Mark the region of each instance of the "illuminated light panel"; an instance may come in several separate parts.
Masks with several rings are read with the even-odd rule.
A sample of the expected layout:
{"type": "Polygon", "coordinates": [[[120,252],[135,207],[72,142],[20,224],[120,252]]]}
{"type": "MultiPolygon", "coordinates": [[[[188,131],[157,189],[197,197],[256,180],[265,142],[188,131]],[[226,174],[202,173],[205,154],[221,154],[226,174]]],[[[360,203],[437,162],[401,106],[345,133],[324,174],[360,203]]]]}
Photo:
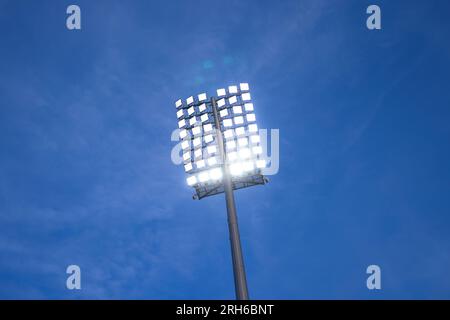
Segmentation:
{"type": "Polygon", "coordinates": [[[203,114],[200,118],[201,122],[206,122],[208,119],[208,115],[207,114],[203,114]]]}
{"type": "Polygon", "coordinates": [[[249,84],[247,83],[240,83],[240,90],[243,91],[249,91],[249,84]]]}
{"type": "Polygon", "coordinates": [[[230,127],[234,124],[233,123],[231,119],[227,119],[223,120],[223,123],[224,127],[230,127]]]}
{"type": "Polygon", "coordinates": [[[182,100],[180,99],[176,101],[175,104],[176,108],[178,108],[182,106],[182,100]]]}
{"type": "Polygon", "coordinates": [[[207,143],[209,143],[213,141],[214,139],[212,135],[210,133],[208,136],[207,134],[204,138],[204,141],[207,143]]]}
{"type": "Polygon", "coordinates": [[[257,132],[258,130],[258,128],[256,124],[250,124],[248,127],[249,132],[257,132]]]}
{"type": "Polygon", "coordinates": [[[230,174],[234,176],[238,176],[242,174],[243,172],[243,168],[241,164],[242,163],[234,163],[229,166],[230,174]]]}
{"type": "Polygon", "coordinates": [[[196,165],[198,169],[201,169],[205,167],[206,165],[204,160],[200,160],[196,162],[196,165]]]}
{"type": "Polygon", "coordinates": [[[202,149],[198,149],[194,151],[194,158],[197,159],[202,157],[202,149]]]}
{"type": "Polygon", "coordinates": [[[238,143],[240,147],[244,147],[248,145],[248,139],[246,138],[240,138],[238,141],[238,143]]]}
{"type": "Polygon", "coordinates": [[[184,113],[183,114],[183,110],[179,110],[178,112],[177,110],[177,118],[179,118],[183,117],[184,113]]]}
{"type": "Polygon", "coordinates": [[[186,121],[183,119],[179,121],[178,124],[179,128],[181,128],[185,126],[186,125],[186,121]]]}
{"type": "Polygon", "coordinates": [[[209,176],[209,172],[201,172],[198,176],[198,178],[199,182],[203,183],[209,181],[210,177],[209,176]]]}
{"type": "Polygon", "coordinates": [[[250,111],[254,111],[254,108],[253,103],[245,103],[244,105],[245,111],[250,112],[250,111]]]}
{"type": "Polygon", "coordinates": [[[254,144],[259,143],[260,141],[260,136],[256,135],[254,135],[250,137],[251,143],[254,144]]]}
{"type": "Polygon", "coordinates": [[[242,112],[242,106],[234,106],[233,109],[233,113],[236,114],[241,114],[242,112]]]}
{"type": "Polygon", "coordinates": [[[213,124],[207,124],[203,126],[205,132],[211,132],[213,130],[212,125],[213,124]]]}
{"type": "Polygon", "coordinates": [[[244,118],[241,116],[236,116],[238,117],[234,117],[234,123],[237,125],[243,124],[244,122],[244,118]]]}
{"type": "Polygon", "coordinates": [[[206,108],[206,104],[202,103],[204,104],[202,104],[198,107],[199,111],[200,112],[201,112],[205,111],[207,107],[206,108]]]}
{"type": "Polygon", "coordinates": [[[184,167],[186,172],[188,172],[192,170],[193,168],[192,164],[190,163],[186,164],[184,167]]]}
{"type": "Polygon", "coordinates": [[[199,126],[197,126],[193,128],[192,131],[193,135],[197,135],[201,134],[201,127],[199,126]]]}
{"type": "Polygon", "coordinates": [[[194,107],[190,107],[188,110],[188,114],[189,116],[195,113],[195,111],[194,107]]]}
{"type": "Polygon", "coordinates": [[[209,175],[212,180],[218,180],[222,179],[223,175],[222,170],[219,168],[214,168],[209,171],[209,175]]]}
{"type": "Polygon", "coordinates": [[[190,152],[185,153],[183,155],[183,159],[184,161],[188,161],[191,157],[191,156],[190,152]]]}
{"type": "Polygon", "coordinates": [[[255,114],[251,113],[253,114],[247,114],[246,116],[247,122],[252,122],[256,121],[256,117],[255,114]]]}
{"type": "Polygon", "coordinates": [[[217,164],[217,159],[216,157],[212,157],[207,160],[209,166],[213,166],[217,164]]]}
{"type": "Polygon", "coordinates": [[[217,101],[217,105],[219,108],[225,106],[226,102],[225,103],[225,99],[221,99],[217,101]]]}
{"type": "Polygon", "coordinates": [[[191,176],[186,179],[188,185],[191,186],[195,185],[197,182],[197,178],[195,176],[191,176]]]}
{"type": "Polygon", "coordinates": [[[181,144],[182,149],[184,150],[189,148],[190,146],[189,142],[187,141],[183,141],[181,144]]]}
{"type": "Polygon", "coordinates": [[[206,93],[201,93],[203,94],[199,94],[198,97],[198,101],[201,102],[206,100],[207,98],[207,97],[206,93]]]}
{"type": "Polygon", "coordinates": [[[257,146],[252,148],[252,152],[257,155],[262,154],[262,148],[261,146],[257,146]]]}
{"type": "Polygon", "coordinates": [[[229,150],[235,149],[236,147],[236,142],[233,140],[229,141],[226,144],[226,148],[229,150]]]}
{"type": "Polygon", "coordinates": [[[230,94],[237,94],[238,92],[238,87],[236,86],[229,86],[228,90],[230,94]]]}
{"type": "Polygon", "coordinates": [[[234,130],[236,131],[236,135],[239,136],[244,135],[245,133],[245,128],[243,127],[238,127],[234,130]]]}
{"type": "Polygon", "coordinates": [[[200,145],[201,145],[201,140],[200,138],[196,138],[193,140],[193,144],[195,148],[196,147],[200,145]]]}
{"type": "Polygon", "coordinates": [[[239,157],[242,159],[247,159],[249,158],[251,154],[250,155],[250,150],[248,148],[244,148],[239,150],[239,157]]]}
{"type": "Polygon", "coordinates": [[[244,101],[249,101],[251,100],[251,96],[250,93],[246,92],[248,93],[244,93],[241,95],[241,99],[244,101]]]}
{"type": "Polygon", "coordinates": [[[188,105],[189,105],[193,103],[194,103],[194,97],[192,96],[186,99],[187,106],[188,105]]]}
{"type": "Polygon", "coordinates": [[[183,139],[187,137],[187,130],[185,129],[181,129],[179,133],[180,139],[183,139]]]}
{"type": "Polygon", "coordinates": [[[246,172],[254,170],[254,166],[253,162],[249,161],[247,161],[243,163],[243,171],[247,171],[246,172]]]}
{"type": "Polygon", "coordinates": [[[238,157],[238,156],[237,152],[231,152],[227,154],[227,159],[230,161],[236,161],[238,157]]]}
{"type": "Polygon", "coordinates": [[[224,133],[224,137],[227,139],[232,138],[234,136],[233,131],[232,129],[228,129],[230,130],[225,130],[224,133]]]}
{"type": "Polygon", "coordinates": [[[266,161],[264,160],[260,160],[256,161],[256,167],[259,168],[265,168],[266,166],[266,161]]]}
{"type": "Polygon", "coordinates": [[[233,96],[229,98],[228,101],[230,105],[237,103],[237,97],[235,96],[233,96]]]}
{"type": "Polygon", "coordinates": [[[197,120],[197,119],[195,116],[193,117],[189,120],[190,125],[192,126],[196,124],[197,120]]]}
{"type": "Polygon", "coordinates": [[[226,90],[222,88],[223,89],[218,89],[217,92],[217,96],[220,97],[221,97],[226,95],[226,90]]]}
{"type": "Polygon", "coordinates": [[[224,109],[220,111],[220,115],[222,118],[228,116],[228,110],[226,109],[224,109]]]}
{"type": "Polygon", "coordinates": [[[213,146],[208,146],[207,149],[208,154],[214,154],[218,151],[217,150],[216,146],[212,145],[213,146]]]}

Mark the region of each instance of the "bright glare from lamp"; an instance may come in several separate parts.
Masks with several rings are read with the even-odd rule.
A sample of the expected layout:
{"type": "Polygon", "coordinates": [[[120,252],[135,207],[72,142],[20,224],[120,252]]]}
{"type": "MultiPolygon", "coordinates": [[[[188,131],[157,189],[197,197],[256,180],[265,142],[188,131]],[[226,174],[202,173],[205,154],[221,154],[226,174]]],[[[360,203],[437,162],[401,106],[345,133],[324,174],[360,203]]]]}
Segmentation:
{"type": "Polygon", "coordinates": [[[206,165],[204,160],[200,160],[196,162],[196,165],[198,169],[201,169],[205,167],[205,165],[206,165]]]}
{"type": "Polygon", "coordinates": [[[188,110],[188,115],[193,115],[191,114],[195,113],[195,111],[194,107],[190,107],[188,110]]]}
{"type": "Polygon", "coordinates": [[[206,104],[202,103],[204,104],[202,104],[198,107],[200,112],[202,112],[206,110],[206,104]]]}
{"type": "Polygon", "coordinates": [[[260,141],[260,136],[258,135],[254,135],[250,137],[250,139],[253,145],[254,144],[259,143],[260,141]]]}
{"type": "Polygon", "coordinates": [[[199,181],[203,183],[208,181],[210,177],[209,178],[209,173],[205,171],[206,172],[201,172],[198,176],[199,181]]]}
{"type": "Polygon", "coordinates": [[[244,147],[248,145],[248,139],[246,138],[240,138],[238,141],[238,143],[240,147],[244,147]]]}
{"type": "Polygon", "coordinates": [[[214,168],[209,171],[210,178],[213,180],[218,180],[222,179],[223,174],[221,169],[219,168],[214,168]]]}
{"type": "Polygon", "coordinates": [[[241,164],[242,163],[234,163],[229,166],[230,174],[234,176],[238,176],[242,174],[243,172],[243,168],[241,164]]]}
{"type": "Polygon", "coordinates": [[[229,161],[233,161],[237,160],[237,152],[231,152],[227,154],[227,158],[229,161]]]}
{"type": "Polygon", "coordinates": [[[246,159],[250,157],[250,150],[247,148],[243,148],[239,150],[239,157],[242,159],[246,159]]]}
{"type": "Polygon", "coordinates": [[[179,121],[178,124],[179,128],[181,128],[185,126],[186,125],[186,121],[183,119],[179,121]]]}
{"type": "Polygon", "coordinates": [[[217,150],[216,146],[212,145],[213,146],[208,146],[207,149],[208,154],[214,154],[218,151],[217,150]]]}
{"type": "Polygon", "coordinates": [[[184,115],[183,110],[178,110],[177,113],[177,118],[180,118],[184,115]]]}
{"type": "Polygon", "coordinates": [[[178,100],[177,100],[175,104],[176,108],[178,108],[182,106],[182,100],[180,99],[178,100]]]}
{"type": "Polygon", "coordinates": [[[187,184],[190,186],[192,186],[196,184],[197,182],[197,178],[195,176],[191,176],[187,178],[187,184]]]}
{"type": "Polygon", "coordinates": [[[226,104],[225,99],[221,99],[217,101],[217,105],[219,108],[224,106],[226,104]]]}
{"type": "Polygon", "coordinates": [[[198,97],[199,102],[205,101],[207,98],[207,97],[206,93],[201,93],[203,94],[199,94],[198,97]]]}
{"type": "Polygon", "coordinates": [[[252,111],[254,111],[254,108],[253,103],[245,103],[244,107],[247,112],[252,111]]]}
{"type": "Polygon", "coordinates": [[[197,120],[197,119],[195,116],[193,117],[189,120],[190,125],[192,126],[196,124],[197,120]]]}
{"type": "Polygon", "coordinates": [[[217,164],[217,160],[216,157],[211,157],[210,159],[209,157],[207,161],[209,166],[213,166],[217,164]]]}
{"type": "Polygon", "coordinates": [[[261,146],[257,146],[252,148],[252,152],[257,155],[262,154],[262,148],[261,146]]]}
{"type": "Polygon", "coordinates": [[[226,144],[226,148],[229,150],[232,150],[236,148],[236,142],[234,140],[230,140],[232,141],[228,141],[226,144]]]}
{"type": "Polygon", "coordinates": [[[226,109],[224,109],[220,111],[220,115],[222,118],[227,116],[228,114],[228,110],[226,109]]]}
{"type": "Polygon", "coordinates": [[[217,92],[217,96],[220,97],[225,96],[226,94],[226,90],[224,89],[218,89],[217,92]]]}
{"type": "Polygon", "coordinates": [[[254,166],[253,162],[249,161],[247,161],[243,163],[243,171],[247,171],[246,172],[254,170],[254,166]]]}
{"type": "Polygon", "coordinates": [[[194,103],[194,97],[192,96],[188,98],[187,99],[186,101],[189,106],[191,104],[194,103]]]}
{"type": "Polygon", "coordinates": [[[264,160],[260,160],[256,161],[256,164],[257,168],[265,168],[266,166],[266,161],[264,160]]]}

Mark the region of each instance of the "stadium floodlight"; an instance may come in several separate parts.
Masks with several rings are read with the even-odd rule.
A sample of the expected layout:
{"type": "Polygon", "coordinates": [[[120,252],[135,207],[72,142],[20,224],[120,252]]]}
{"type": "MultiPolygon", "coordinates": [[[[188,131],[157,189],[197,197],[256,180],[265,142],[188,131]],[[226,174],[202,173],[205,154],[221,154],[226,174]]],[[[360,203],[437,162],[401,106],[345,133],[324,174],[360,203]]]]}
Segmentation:
{"type": "Polygon", "coordinates": [[[216,90],[217,95],[209,98],[206,93],[197,94],[197,99],[191,96],[185,100],[180,99],[175,102],[183,160],[184,169],[188,176],[186,180],[187,185],[195,189],[194,199],[200,199],[221,193],[225,193],[235,285],[236,298],[240,300],[248,300],[248,292],[234,197],[234,190],[266,184],[267,180],[260,171],[266,167],[266,161],[261,158],[263,152],[256,122],[256,118],[248,83],[241,83],[216,90]]]}

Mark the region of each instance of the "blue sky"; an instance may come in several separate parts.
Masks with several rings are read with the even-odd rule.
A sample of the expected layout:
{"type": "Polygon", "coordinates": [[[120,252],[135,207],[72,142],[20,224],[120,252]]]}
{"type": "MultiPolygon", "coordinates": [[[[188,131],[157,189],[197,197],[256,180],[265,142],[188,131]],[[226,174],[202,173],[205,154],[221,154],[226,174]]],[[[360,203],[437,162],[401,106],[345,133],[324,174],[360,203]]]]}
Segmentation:
{"type": "Polygon", "coordinates": [[[225,207],[223,195],[194,202],[182,168],[172,165],[170,136],[177,123],[173,102],[179,98],[241,82],[250,82],[260,127],[280,129],[280,171],[266,186],[237,191],[236,197],[250,293],[253,299],[361,299],[450,298],[450,168],[450,85],[449,1],[204,1],[9,1],[0,1],[0,299],[233,299],[234,294],[225,207]],[[82,10],[82,31],[70,31],[65,28],[66,7],[75,2],[82,10]],[[65,288],[67,265],[78,264],[82,271],[82,291],[70,291],[65,288]],[[366,27],[366,7],[377,3],[382,9],[382,31],[369,31],[366,27]],[[382,269],[382,290],[376,292],[366,289],[366,268],[375,263],[382,269]]]}

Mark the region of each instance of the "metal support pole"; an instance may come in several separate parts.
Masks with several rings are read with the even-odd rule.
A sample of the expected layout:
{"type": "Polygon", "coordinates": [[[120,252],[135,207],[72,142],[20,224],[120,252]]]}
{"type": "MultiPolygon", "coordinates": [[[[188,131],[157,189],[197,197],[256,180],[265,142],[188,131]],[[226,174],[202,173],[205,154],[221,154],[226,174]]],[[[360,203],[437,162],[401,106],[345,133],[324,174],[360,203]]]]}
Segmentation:
{"type": "Polygon", "coordinates": [[[237,300],[249,300],[246,276],[239,232],[237,216],[231,178],[226,161],[226,156],[217,107],[215,99],[211,97],[212,108],[215,122],[218,144],[222,160],[223,170],[223,182],[225,194],[227,210],[228,221],[232,258],[236,297],[237,300]]]}

